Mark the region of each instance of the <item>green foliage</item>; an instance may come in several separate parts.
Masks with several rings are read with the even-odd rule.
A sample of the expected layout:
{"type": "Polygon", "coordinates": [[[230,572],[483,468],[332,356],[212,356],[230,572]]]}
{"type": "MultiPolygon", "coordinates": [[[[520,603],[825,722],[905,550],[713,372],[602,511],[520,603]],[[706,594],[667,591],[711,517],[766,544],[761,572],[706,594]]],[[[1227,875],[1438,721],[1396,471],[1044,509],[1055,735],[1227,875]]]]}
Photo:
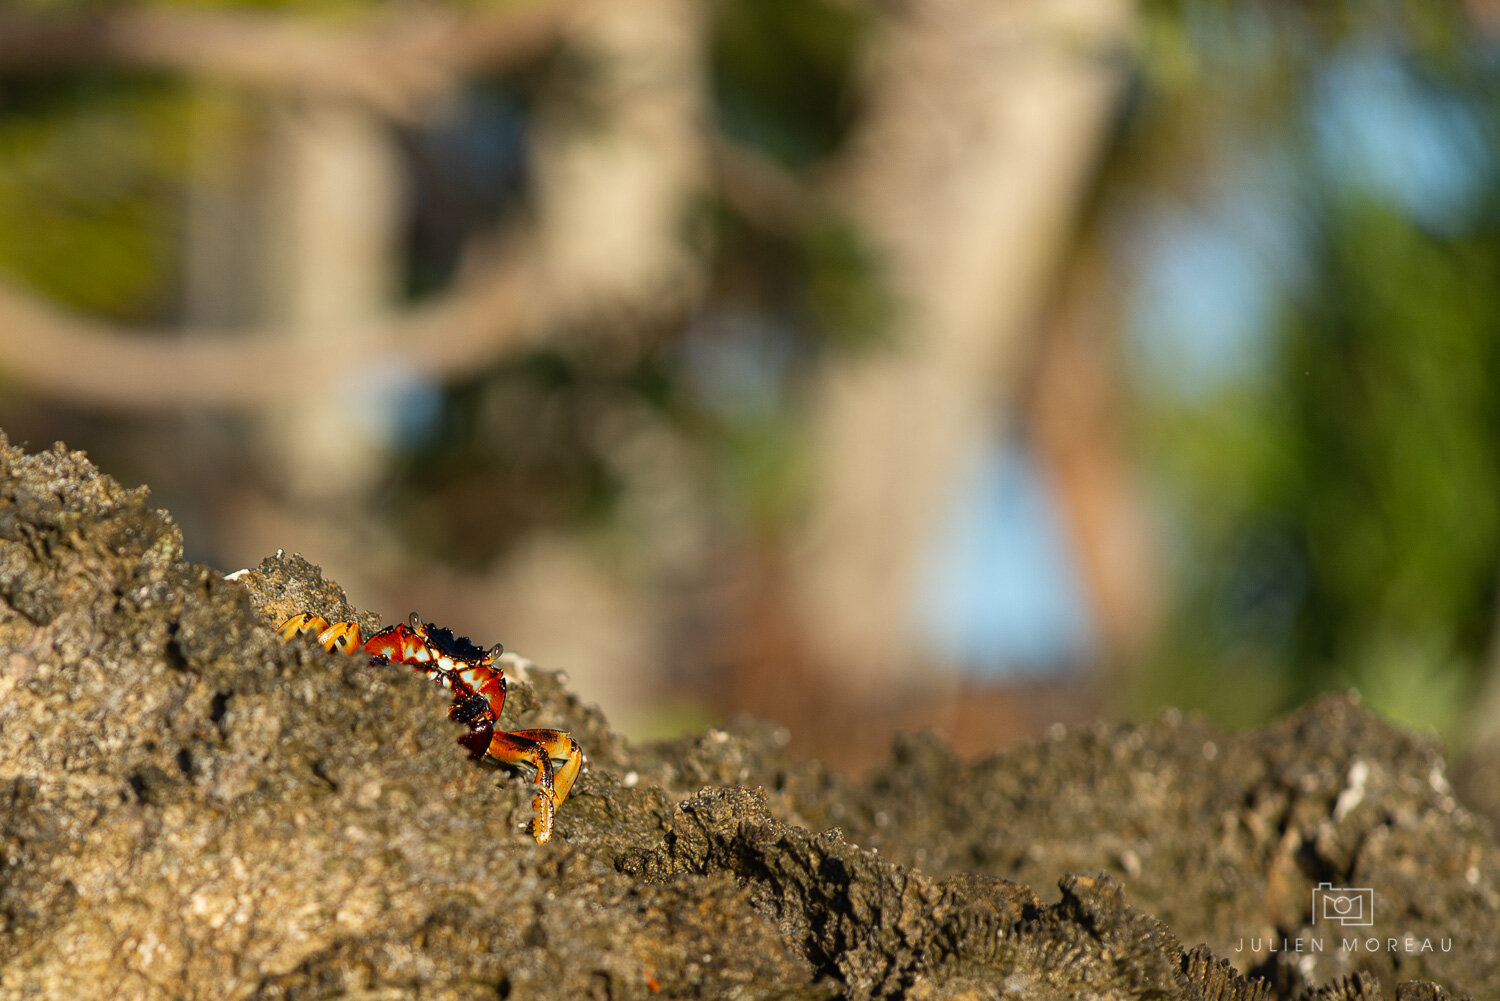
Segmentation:
{"type": "Polygon", "coordinates": [[[604,454],[608,441],[597,425],[620,399],[634,396],[628,375],[590,368],[577,352],[539,350],[475,375],[445,392],[437,425],[404,452],[386,498],[387,513],[408,547],[452,566],[471,569],[485,566],[501,551],[540,526],[579,525],[599,518],[619,488],[604,454]]]}
{"type": "MultiPolygon", "coordinates": [[[[1138,403],[1143,434],[1175,534],[1179,601],[1138,700],[1146,704],[1165,691],[1235,723],[1252,723],[1326,688],[1357,686],[1374,707],[1397,719],[1456,736],[1494,641],[1497,567],[1500,561],[1500,209],[1493,194],[1469,206],[1464,218],[1436,226],[1414,203],[1319,161],[1315,143],[1317,80],[1341,44],[1298,16],[1268,23],[1283,50],[1303,54],[1260,77],[1256,94],[1228,79],[1198,93],[1171,84],[1203,64],[1184,25],[1230,24],[1235,4],[1181,3],[1173,23],[1157,4],[1156,47],[1166,56],[1152,99],[1188,103],[1153,111],[1180,130],[1184,121],[1211,122],[1212,135],[1254,133],[1291,151],[1297,195],[1266,210],[1293,211],[1305,273],[1279,285],[1262,334],[1269,364],[1245,369],[1193,395],[1145,395],[1138,403]]],[[[1445,21],[1429,10],[1387,41],[1441,112],[1460,106],[1481,109],[1491,128],[1475,141],[1490,166],[1500,161],[1494,64],[1452,27],[1453,9],[1445,21]]],[[[1227,173],[1234,164],[1211,142],[1202,145],[1227,173]]],[[[1366,32],[1391,26],[1354,17],[1366,32]]],[[[1220,175],[1219,194],[1234,184],[1220,175]]]]}
{"type": "Polygon", "coordinates": [[[839,144],[853,116],[853,68],[866,25],[854,7],[817,0],[725,0],[719,6],[710,55],[717,115],[721,129],[732,138],[757,147],[790,166],[802,166],[829,153],[839,144]]]}
{"type": "Polygon", "coordinates": [[[167,293],[167,266],[173,257],[181,174],[188,154],[182,95],[163,84],[121,81],[86,75],[26,84],[9,81],[0,86],[0,238],[0,273],[61,301],[101,314],[134,319],[150,314],[167,293]]]}
{"type": "MultiPolygon", "coordinates": [[[[1385,206],[1362,199],[1335,204],[1325,238],[1324,281],[1306,329],[1297,330],[1287,355],[1286,381],[1297,387],[1300,475],[1288,492],[1288,509],[1307,530],[1311,606],[1299,621],[1299,660],[1328,655],[1348,676],[1379,691],[1402,691],[1390,679],[1393,661],[1405,663],[1415,678],[1439,678],[1445,670],[1472,675],[1483,662],[1492,629],[1496,559],[1500,544],[1500,356],[1497,232],[1491,229],[1472,238],[1444,239],[1423,231],[1385,206]]],[[[1435,685],[1453,698],[1440,717],[1452,721],[1467,686],[1448,680],[1435,685]]],[[[1395,702],[1378,708],[1404,713],[1395,702]]]]}

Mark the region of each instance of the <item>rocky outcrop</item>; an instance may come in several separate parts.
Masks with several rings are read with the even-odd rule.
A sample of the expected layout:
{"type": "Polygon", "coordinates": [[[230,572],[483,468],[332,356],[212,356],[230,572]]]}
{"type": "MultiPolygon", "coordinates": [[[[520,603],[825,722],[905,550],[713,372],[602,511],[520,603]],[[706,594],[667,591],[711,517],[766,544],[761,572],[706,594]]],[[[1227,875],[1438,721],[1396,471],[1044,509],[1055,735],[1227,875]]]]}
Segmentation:
{"type": "Polygon", "coordinates": [[[358,613],[306,560],[279,554],[234,580],[185,560],[172,519],[63,448],[29,455],[0,440],[0,997],[225,998],[767,997],[786,998],[1443,998],[1500,984],[1500,860],[1491,831],[1453,796],[1438,748],[1387,726],[1347,698],[1325,698],[1270,729],[1235,736],[1172,714],[1143,725],[1097,725],[971,764],[930,738],[906,740],[874,778],[857,784],[785,754],[775,728],[711,731],[662,745],[632,746],[552,674],[508,656],[512,684],[503,726],[570,728],[591,760],[545,847],[527,837],[531,792],[525,777],[475,766],[458,748],[444,693],[414,674],[280,640],[269,626],[294,609],[347,618],[358,613]],[[1314,923],[1313,888],[1371,892],[1372,926],[1314,923]]]}

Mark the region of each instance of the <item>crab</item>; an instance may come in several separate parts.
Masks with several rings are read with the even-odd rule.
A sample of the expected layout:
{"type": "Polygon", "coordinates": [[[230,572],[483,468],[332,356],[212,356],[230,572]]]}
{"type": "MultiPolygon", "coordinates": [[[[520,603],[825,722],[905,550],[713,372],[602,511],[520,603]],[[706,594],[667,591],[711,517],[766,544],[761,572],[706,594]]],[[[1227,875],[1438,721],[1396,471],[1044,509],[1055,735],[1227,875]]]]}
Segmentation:
{"type": "Polygon", "coordinates": [[[506,696],[506,680],[498,659],[504,648],[498,644],[486,650],[444,628],[424,621],[413,612],[407,622],[387,627],[362,640],[360,627],[353,621],[332,622],[306,611],[287,618],[277,629],[284,639],[310,635],[326,650],[352,655],[367,654],[373,666],[404,662],[450,691],[454,699],[448,715],[469,729],[459,740],[473,759],[532,770],[538,791],[532,805],[535,812],[530,831],[538,844],[544,844],[552,837],[555,811],[566,799],[585,762],[580,745],[566,732],[553,729],[499,730],[496,725],[506,696]]]}

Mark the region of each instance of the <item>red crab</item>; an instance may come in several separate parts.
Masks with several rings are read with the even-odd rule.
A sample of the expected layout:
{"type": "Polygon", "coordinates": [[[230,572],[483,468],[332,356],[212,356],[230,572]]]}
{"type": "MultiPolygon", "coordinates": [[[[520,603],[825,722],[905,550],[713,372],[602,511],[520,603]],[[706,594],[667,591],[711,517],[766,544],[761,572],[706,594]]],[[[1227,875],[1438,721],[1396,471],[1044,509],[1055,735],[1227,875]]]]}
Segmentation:
{"type": "Polygon", "coordinates": [[[506,695],[506,679],[497,660],[503,648],[499,645],[483,651],[465,637],[456,637],[450,630],[425,622],[414,612],[408,622],[387,627],[362,642],[358,624],[352,621],[334,622],[304,611],[287,619],[278,628],[284,639],[311,634],[324,649],[356,655],[362,651],[371,656],[371,664],[405,663],[453,692],[449,717],[469,727],[460,741],[473,758],[532,768],[540,791],[534,800],[533,838],[541,845],[551,838],[555,811],[566,799],[584,763],[583,751],[567,732],[551,729],[507,731],[495,729],[506,695]]]}

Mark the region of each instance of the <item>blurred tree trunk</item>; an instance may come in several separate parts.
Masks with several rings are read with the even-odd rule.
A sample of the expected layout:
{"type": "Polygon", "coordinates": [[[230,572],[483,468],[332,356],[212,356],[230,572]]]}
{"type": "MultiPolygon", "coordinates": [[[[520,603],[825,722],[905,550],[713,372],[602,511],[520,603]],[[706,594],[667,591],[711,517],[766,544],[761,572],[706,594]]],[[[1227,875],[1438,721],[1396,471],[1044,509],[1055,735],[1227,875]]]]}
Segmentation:
{"type": "MultiPolygon", "coordinates": [[[[362,108],[330,100],[229,96],[208,89],[199,99],[196,165],[185,214],[184,322],[191,327],[230,328],[273,325],[284,331],[285,368],[325,372],[322,390],[255,415],[255,455],[272,479],[274,501],[236,495],[227,499],[233,530],[249,537],[230,548],[260,552],[282,547],[321,554],[329,573],[351,586],[363,576],[354,541],[360,534],[349,513],[367,510],[366,497],[387,464],[387,444],[358,410],[360,394],[382,392],[368,367],[369,349],[354,339],[388,309],[398,290],[397,249],[404,200],[395,143],[382,121],[362,108]]],[[[222,449],[210,429],[189,427],[184,434],[185,461],[198,461],[222,449]]],[[[227,458],[231,468],[248,460],[239,453],[227,458]]]]}
{"type": "Polygon", "coordinates": [[[610,318],[615,329],[639,332],[642,321],[679,316],[701,290],[703,277],[699,255],[685,240],[689,208],[705,187],[706,84],[703,70],[707,11],[686,0],[639,0],[630,4],[596,0],[571,7],[562,27],[572,78],[566,86],[550,88],[539,111],[533,153],[542,248],[556,274],[567,274],[579,315],[610,318]]]}
{"type": "Polygon", "coordinates": [[[374,327],[362,322],[382,315],[399,290],[397,252],[404,200],[395,141],[383,123],[363,110],[330,102],[289,100],[275,107],[268,138],[269,186],[262,268],[267,277],[266,317],[289,331],[288,362],[327,371],[327,391],[265,416],[264,439],[277,458],[276,466],[293,498],[345,507],[361,501],[386,466],[388,445],[356,409],[361,394],[382,391],[364,362],[370,355],[369,346],[351,340],[333,341],[332,331],[349,331],[348,339],[374,327]]]}
{"type": "Polygon", "coordinates": [[[1032,328],[1067,243],[1125,80],[1133,6],[1126,0],[1084,0],[1059,4],[993,3],[970,0],[914,0],[899,7],[880,32],[870,69],[866,119],[847,163],[849,204],[878,250],[897,301],[889,345],[828,368],[816,402],[812,509],[797,550],[795,570],[814,662],[846,689],[868,695],[896,688],[898,675],[931,665],[916,641],[913,608],[921,562],[976,452],[995,436],[1013,392],[1024,339],[1032,328]]]}
{"type": "Polygon", "coordinates": [[[326,371],[325,391],[261,415],[261,442],[280,488],[297,501],[343,505],[362,496],[382,469],[384,444],[359,417],[356,405],[361,392],[378,391],[364,365],[368,347],[353,340],[389,308],[399,286],[397,254],[404,199],[394,139],[381,121],[363,109],[333,101],[287,98],[233,99],[210,92],[200,97],[195,173],[185,213],[184,319],[187,326],[232,327],[270,324],[285,331],[285,367],[326,371]]]}
{"type": "Polygon", "coordinates": [[[1500,755],[1500,605],[1497,605],[1486,662],[1480,676],[1477,694],[1468,717],[1468,741],[1476,749],[1481,749],[1489,753],[1500,755]]]}
{"type": "MultiPolygon", "coordinates": [[[[688,244],[688,216],[706,186],[707,84],[704,61],[707,9],[692,0],[592,0],[569,7],[561,25],[566,80],[544,90],[532,135],[538,240],[549,273],[565,283],[548,293],[567,302],[566,315],[588,325],[573,332],[573,350],[590,349],[589,364],[603,369],[631,364],[663,323],[678,326],[704,286],[703,254],[688,244]]],[[[564,526],[536,535],[478,580],[452,581],[445,590],[456,620],[470,622],[549,666],[565,667],[621,727],[652,713],[659,694],[650,683],[670,659],[669,602],[684,580],[696,578],[704,561],[706,503],[694,448],[672,421],[626,397],[599,398],[593,431],[620,491],[615,514],[629,545],[601,553],[596,532],[564,526]]]]}
{"type": "Polygon", "coordinates": [[[249,325],[263,317],[267,295],[260,230],[262,204],[265,198],[264,150],[251,107],[261,103],[239,98],[211,85],[203,85],[192,94],[191,168],[186,188],[182,264],[182,325],[189,328],[208,327],[226,330],[249,325]]]}
{"type": "Polygon", "coordinates": [[[1051,485],[1094,630],[1093,660],[1109,673],[1127,671],[1144,653],[1162,618],[1161,582],[1146,504],[1140,492],[1126,435],[1125,385],[1120,368],[1116,298],[1107,273],[1108,261],[1094,234],[1078,247],[1040,330],[1026,394],[1025,415],[1031,448],[1051,485]]]}

